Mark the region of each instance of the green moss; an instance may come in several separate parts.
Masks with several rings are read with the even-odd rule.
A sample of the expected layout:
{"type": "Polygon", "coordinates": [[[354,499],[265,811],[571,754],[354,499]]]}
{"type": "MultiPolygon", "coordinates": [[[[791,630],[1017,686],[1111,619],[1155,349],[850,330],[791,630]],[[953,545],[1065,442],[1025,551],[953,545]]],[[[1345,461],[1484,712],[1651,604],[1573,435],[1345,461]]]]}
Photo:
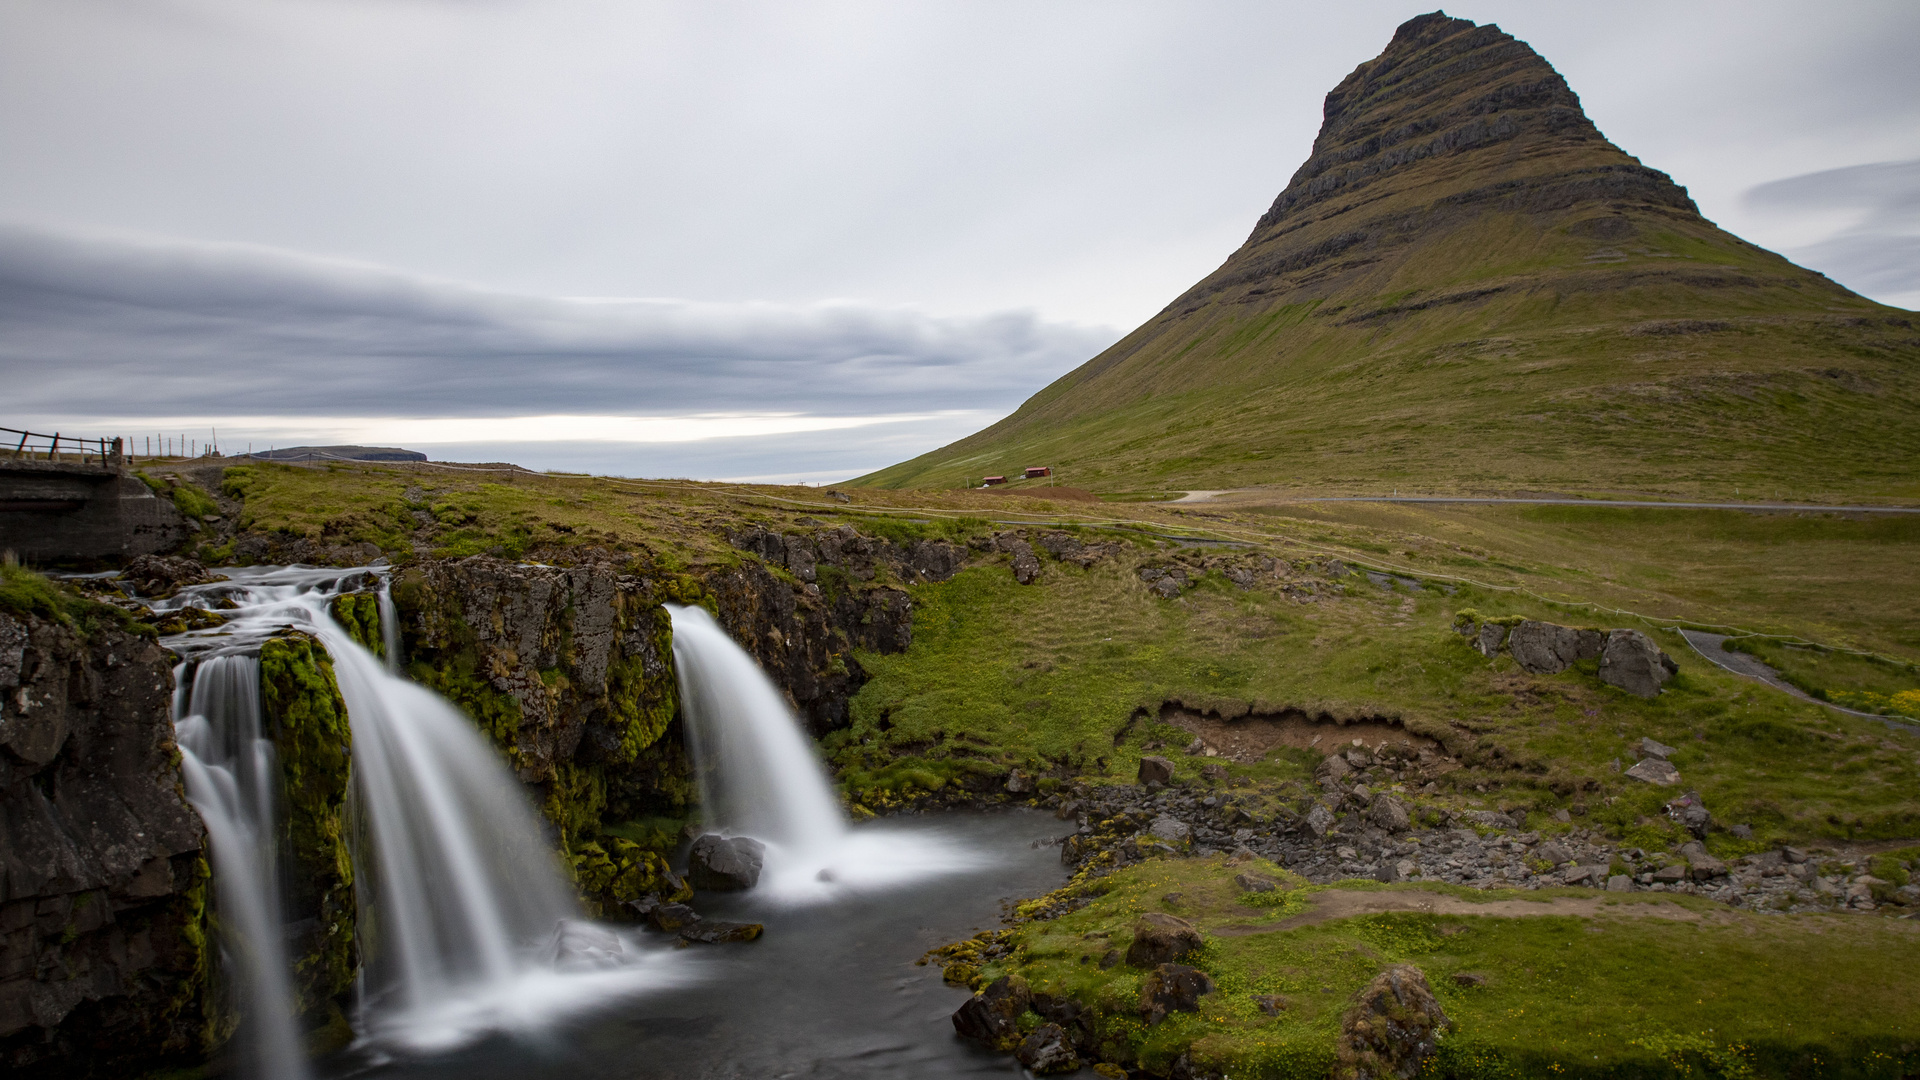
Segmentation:
{"type": "Polygon", "coordinates": [[[350,783],[351,731],[329,658],[318,642],[302,634],[269,640],[261,647],[260,664],[263,705],[282,764],[289,818],[290,854],[300,871],[294,884],[296,908],[315,912],[319,927],[293,961],[303,1014],[323,1017],[334,1000],[350,991],[358,961],[354,941],[355,910],[353,865],[347,839],[346,805],[350,783]]]}
{"type": "Polygon", "coordinates": [[[89,637],[99,629],[113,628],[150,637],[158,635],[153,626],[138,620],[120,608],[90,599],[71,588],[26,568],[10,558],[0,562],[0,610],[14,615],[39,618],[59,623],[89,637]]]}
{"type": "Polygon", "coordinates": [[[175,506],[182,514],[195,519],[218,514],[218,507],[207,494],[192,484],[182,481],[174,486],[171,497],[175,506]]]}
{"type": "Polygon", "coordinates": [[[344,593],[334,599],[330,607],[330,612],[334,620],[344,628],[354,640],[376,655],[385,658],[384,633],[381,624],[378,597],[374,592],[344,593]]]}

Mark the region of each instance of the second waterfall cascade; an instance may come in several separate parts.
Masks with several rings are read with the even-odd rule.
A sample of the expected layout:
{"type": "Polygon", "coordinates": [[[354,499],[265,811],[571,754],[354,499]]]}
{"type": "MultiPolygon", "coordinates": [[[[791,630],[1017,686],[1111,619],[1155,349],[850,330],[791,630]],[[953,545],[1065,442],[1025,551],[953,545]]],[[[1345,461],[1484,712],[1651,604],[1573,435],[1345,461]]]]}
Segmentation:
{"type": "Polygon", "coordinates": [[[707,825],[726,835],[746,835],[767,844],[766,864],[758,891],[792,904],[826,900],[850,891],[869,891],[980,866],[980,855],[921,831],[910,838],[880,825],[850,828],[818,755],[784,697],[759,666],[702,607],[667,605],[673,624],[673,651],[689,745],[699,777],[707,825]]]}

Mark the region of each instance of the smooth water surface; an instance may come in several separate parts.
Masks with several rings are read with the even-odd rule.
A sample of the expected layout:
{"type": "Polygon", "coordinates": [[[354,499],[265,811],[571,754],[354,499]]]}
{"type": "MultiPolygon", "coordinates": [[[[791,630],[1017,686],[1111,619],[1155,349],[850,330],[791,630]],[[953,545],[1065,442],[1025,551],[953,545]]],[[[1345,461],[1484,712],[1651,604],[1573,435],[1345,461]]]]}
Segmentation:
{"type": "Polygon", "coordinates": [[[1003,904],[1057,888],[1067,877],[1051,841],[1072,829],[1049,815],[1025,810],[896,819],[851,827],[853,835],[889,833],[983,856],[973,867],[871,891],[847,887],[831,898],[797,905],[774,896],[702,894],[692,903],[706,917],[765,923],[766,933],[758,942],[678,949],[685,985],[612,1002],[602,1010],[559,1021],[538,1037],[498,1037],[449,1054],[375,1063],[346,1054],[322,1069],[330,1076],[600,1080],[708,1080],[813,1076],[921,1078],[1021,1074],[1013,1059],[956,1038],[949,1017],[969,992],[943,984],[937,965],[914,966],[928,949],[999,925],[1003,904]]]}

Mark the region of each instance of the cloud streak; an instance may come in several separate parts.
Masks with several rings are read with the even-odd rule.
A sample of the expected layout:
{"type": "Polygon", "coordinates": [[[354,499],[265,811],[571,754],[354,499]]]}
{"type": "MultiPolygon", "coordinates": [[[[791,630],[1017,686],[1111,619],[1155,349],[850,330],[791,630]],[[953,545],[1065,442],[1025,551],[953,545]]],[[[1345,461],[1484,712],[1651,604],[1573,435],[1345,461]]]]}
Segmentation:
{"type": "Polygon", "coordinates": [[[1788,248],[1794,260],[1819,269],[1855,290],[1893,302],[1920,300],[1920,159],[1874,163],[1815,172],[1763,184],[1750,189],[1742,199],[1751,210],[1780,218],[1787,227],[1797,227],[1803,238],[1818,236],[1822,238],[1788,248]]]}
{"type": "Polygon", "coordinates": [[[0,371],[10,387],[11,413],[72,416],[185,415],[458,418],[572,416],[665,418],[689,415],[899,416],[952,411],[1002,413],[1118,336],[1103,328],[1045,322],[1029,311],[957,317],[852,301],[796,305],[645,299],[574,299],[516,294],[259,247],[136,239],[0,225],[0,371]]]}

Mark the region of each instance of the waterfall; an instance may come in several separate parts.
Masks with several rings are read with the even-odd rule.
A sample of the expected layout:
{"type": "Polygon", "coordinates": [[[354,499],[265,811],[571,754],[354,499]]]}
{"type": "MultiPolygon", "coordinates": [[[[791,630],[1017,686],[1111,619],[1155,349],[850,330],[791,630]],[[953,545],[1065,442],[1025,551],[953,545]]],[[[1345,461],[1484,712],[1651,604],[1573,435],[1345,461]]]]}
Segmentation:
{"type": "Polygon", "coordinates": [[[388,673],[397,676],[405,669],[397,609],[392,599],[390,578],[382,575],[377,593],[377,602],[385,664],[388,673]]]}
{"type": "Polygon", "coordinates": [[[979,856],[937,836],[910,837],[881,828],[850,829],[816,751],[782,695],[757,664],[703,608],[667,604],[673,627],[673,653],[683,712],[709,826],[727,835],[748,835],[768,845],[760,889],[781,900],[801,903],[829,899],[848,891],[872,890],[981,865],[979,856]]]}
{"type": "Polygon", "coordinates": [[[255,1076],[299,1080],[309,1074],[294,1022],[280,883],[279,814],[280,769],[273,744],[262,731],[258,659],[242,655],[220,655],[205,660],[194,670],[190,693],[184,683],[185,664],[176,670],[175,724],[188,800],[204,821],[210,842],[224,955],[235,970],[246,1012],[242,1036],[255,1076]]]}
{"type": "Polygon", "coordinates": [[[456,1046],[490,1031],[534,1029],[562,1012],[679,981],[669,958],[585,920],[527,794],[494,747],[452,703],[398,675],[397,621],[382,578],[378,595],[387,662],[371,654],[329,617],[329,600],[378,578],[378,571],[293,568],[228,569],[225,583],[191,587],[154,608],[211,607],[215,597],[235,604],[223,626],[171,636],[165,644],[199,663],[179,729],[191,797],[212,837],[222,914],[246,941],[235,969],[252,1020],[263,1036],[258,1077],[299,1077],[304,1068],[291,1022],[292,1004],[275,873],[272,808],[280,786],[272,745],[260,730],[258,660],[243,654],[290,626],[315,635],[331,658],[352,733],[350,810],[362,949],[361,1035],[381,1046],[426,1052],[456,1046]]]}
{"type": "Polygon", "coordinates": [[[843,839],[847,825],[814,750],[776,688],[757,665],[702,608],[667,605],[673,624],[673,650],[692,752],[699,763],[703,808],[712,825],[778,845],[794,853],[831,848],[843,839]]]}

